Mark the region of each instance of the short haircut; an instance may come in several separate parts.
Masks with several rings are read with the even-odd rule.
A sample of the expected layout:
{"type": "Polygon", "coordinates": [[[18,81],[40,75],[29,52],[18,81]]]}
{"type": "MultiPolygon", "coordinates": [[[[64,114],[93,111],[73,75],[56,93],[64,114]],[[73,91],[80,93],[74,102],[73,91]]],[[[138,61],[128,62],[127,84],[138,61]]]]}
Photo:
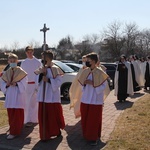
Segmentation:
{"type": "Polygon", "coordinates": [[[88,53],[90,54],[86,55],[87,58],[91,58],[90,59],[95,61],[95,63],[97,63],[99,59],[98,60],[98,56],[97,53],[91,52],[93,53],[88,53]]]}
{"type": "Polygon", "coordinates": [[[87,57],[87,55],[83,55],[82,58],[83,59],[87,57]]]}
{"type": "Polygon", "coordinates": [[[28,46],[25,48],[25,52],[30,51],[34,51],[34,50],[31,46],[28,46]]]}
{"type": "Polygon", "coordinates": [[[44,52],[40,54],[46,56],[52,60],[53,60],[53,54],[51,50],[46,50],[48,51],[44,51],[44,52]]]}
{"type": "Polygon", "coordinates": [[[13,59],[18,60],[18,56],[16,54],[12,53],[10,53],[8,57],[8,59],[13,59]]]}
{"type": "Polygon", "coordinates": [[[123,53],[120,57],[120,58],[124,58],[126,61],[126,57],[123,53]]]}

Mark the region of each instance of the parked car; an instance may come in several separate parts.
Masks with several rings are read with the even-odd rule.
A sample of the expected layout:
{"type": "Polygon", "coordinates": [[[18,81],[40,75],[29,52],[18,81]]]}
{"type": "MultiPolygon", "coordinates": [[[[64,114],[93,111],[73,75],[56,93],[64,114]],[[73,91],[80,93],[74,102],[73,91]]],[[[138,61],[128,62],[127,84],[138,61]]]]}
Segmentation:
{"type": "MultiPolygon", "coordinates": [[[[64,98],[65,100],[69,100],[69,89],[71,85],[71,84],[75,77],[77,73],[78,72],[76,72],[68,66],[60,61],[54,60],[53,59],[53,63],[61,69],[64,73],[64,74],[61,87],[60,88],[61,94],[64,98]]],[[[0,74],[2,74],[7,70],[10,68],[9,64],[7,64],[3,71],[4,72],[0,74]]],[[[22,64],[20,63],[24,60],[19,60],[18,65],[19,66],[22,64]]],[[[0,83],[2,79],[0,77],[0,83]]]]}
{"type": "Polygon", "coordinates": [[[114,85],[114,81],[115,73],[117,65],[116,63],[109,63],[101,62],[102,66],[103,65],[107,68],[106,72],[112,80],[113,82],[113,87],[114,85]]]}
{"type": "Polygon", "coordinates": [[[78,72],[80,68],[82,68],[83,65],[82,64],[72,63],[64,63],[67,65],[71,68],[76,72],[78,72]]]}

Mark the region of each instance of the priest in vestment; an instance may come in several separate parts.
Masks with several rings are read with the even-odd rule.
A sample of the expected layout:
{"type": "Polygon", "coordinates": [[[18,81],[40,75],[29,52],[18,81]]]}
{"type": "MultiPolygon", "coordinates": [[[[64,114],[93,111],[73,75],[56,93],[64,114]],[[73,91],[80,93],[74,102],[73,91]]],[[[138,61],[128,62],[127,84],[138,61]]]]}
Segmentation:
{"type": "Polygon", "coordinates": [[[126,99],[129,95],[133,95],[134,94],[133,91],[133,87],[132,76],[130,63],[126,61],[126,58],[123,54],[120,58],[120,60],[117,66],[117,68],[115,74],[115,96],[117,96],[117,98],[119,101],[120,102],[125,101],[126,99]]]}
{"type": "Polygon", "coordinates": [[[148,87],[150,91],[150,56],[148,56],[147,59],[145,71],[145,89],[148,90],[148,87]]]}
{"type": "Polygon", "coordinates": [[[97,67],[98,57],[99,56],[95,53],[91,53],[87,55],[86,67],[87,66],[80,75],[78,79],[79,82],[82,86],[82,92],[80,109],[81,113],[81,124],[82,128],[83,136],[91,145],[97,145],[98,139],[99,141],[101,137],[102,119],[102,112],[104,100],[104,90],[106,89],[106,85],[108,76],[103,70],[97,67]]]}
{"type": "Polygon", "coordinates": [[[60,87],[62,83],[62,77],[63,73],[59,67],[55,66],[52,62],[53,56],[52,52],[48,50],[48,51],[43,52],[43,54],[42,54],[45,58],[45,60],[46,64],[44,68],[39,69],[39,72],[38,70],[34,73],[38,74],[37,83],[39,87],[38,86],[37,100],[39,103],[38,113],[39,127],[40,138],[42,141],[46,141],[50,139],[51,137],[56,136],[58,137],[61,136],[61,130],[59,129],[64,129],[65,125],[65,124],[62,107],[61,105],[60,92],[60,87]],[[45,86],[44,84],[45,81],[45,86]]]}
{"type": "Polygon", "coordinates": [[[141,82],[143,88],[145,84],[145,75],[146,65],[146,61],[143,57],[139,60],[142,61],[140,63],[141,77],[141,82]]]}
{"type": "Polygon", "coordinates": [[[5,100],[5,108],[7,108],[8,118],[10,129],[9,135],[7,137],[8,140],[13,139],[17,136],[19,136],[21,133],[23,127],[24,121],[24,116],[25,94],[27,79],[27,73],[21,68],[17,66],[18,57],[14,54],[11,54],[8,58],[8,60],[10,67],[2,76],[2,80],[3,80],[1,89],[4,94],[6,95],[5,100]]]}
{"type": "Polygon", "coordinates": [[[131,69],[133,84],[133,86],[134,92],[138,91],[142,88],[140,88],[142,85],[142,78],[140,66],[139,62],[136,60],[134,60],[134,56],[132,54],[130,57],[131,69]]]}

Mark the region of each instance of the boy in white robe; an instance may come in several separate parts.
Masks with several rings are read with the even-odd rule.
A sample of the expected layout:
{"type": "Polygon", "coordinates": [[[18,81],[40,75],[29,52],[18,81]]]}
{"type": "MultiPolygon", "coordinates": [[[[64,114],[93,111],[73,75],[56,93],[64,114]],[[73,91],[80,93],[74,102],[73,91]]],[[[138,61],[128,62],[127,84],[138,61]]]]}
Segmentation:
{"type": "Polygon", "coordinates": [[[60,87],[62,83],[62,77],[63,73],[60,68],[52,64],[53,55],[51,51],[46,51],[42,54],[45,58],[46,65],[45,66],[45,67],[34,73],[39,74],[38,80],[37,80],[39,87],[38,86],[37,100],[39,103],[38,115],[39,123],[39,128],[40,138],[42,141],[46,141],[50,139],[53,136],[57,136],[57,137],[61,135],[61,130],[59,129],[64,129],[65,125],[62,108],[61,104],[60,93],[60,87]]]}
{"type": "Polygon", "coordinates": [[[100,68],[97,67],[98,57],[99,56],[95,53],[91,53],[87,55],[87,59],[86,64],[87,68],[83,70],[83,71],[79,77],[78,80],[79,82],[82,86],[82,93],[80,111],[81,109],[81,122],[83,135],[86,140],[90,142],[91,145],[97,145],[97,143],[101,136],[102,120],[102,111],[104,100],[104,92],[106,88],[108,75],[100,68]]]}
{"type": "Polygon", "coordinates": [[[28,81],[27,82],[26,95],[25,112],[25,118],[24,122],[26,125],[28,127],[33,125],[33,123],[37,123],[38,121],[38,104],[36,100],[36,96],[37,92],[36,93],[37,88],[36,90],[35,80],[36,76],[34,72],[37,69],[41,66],[41,62],[36,58],[33,56],[34,52],[34,49],[32,47],[28,46],[27,46],[25,50],[27,57],[21,64],[21,68],[27,72],[28,81]]]}
{"type": "Polygon", "coordinates": [[[10,65],[10,68],[3,74],[2,79],[3,81],[2,86],[2,90],[5,95],[6,93],[5,102],[5,107],[7,108],[9,127],[10,125],[10,133],[7,137],[8,140],[12,139],[21,134],[21,131],[23,127],[24,118],[24,114],[25,92],[27,80],[27,76],[26,78],[27,73],[19,67],[17,65],[18,58],[15,54],[11,54],[8,58],[8,61],[10,65]]]}

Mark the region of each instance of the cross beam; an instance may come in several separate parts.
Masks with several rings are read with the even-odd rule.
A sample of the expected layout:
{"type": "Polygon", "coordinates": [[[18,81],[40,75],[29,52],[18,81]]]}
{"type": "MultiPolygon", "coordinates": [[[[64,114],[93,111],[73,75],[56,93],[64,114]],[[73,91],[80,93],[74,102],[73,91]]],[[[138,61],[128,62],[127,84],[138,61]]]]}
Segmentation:
{"type": "Polygon", "coordinates": [[[43,29],[40,29],[40,31],[44,33],[44,38],[43,45],[44,43],[43,48],[44,52],[46,49],[46,31],[48,31],[50,29],[46,27],[46,25],[45,23],[43,29]]]}

